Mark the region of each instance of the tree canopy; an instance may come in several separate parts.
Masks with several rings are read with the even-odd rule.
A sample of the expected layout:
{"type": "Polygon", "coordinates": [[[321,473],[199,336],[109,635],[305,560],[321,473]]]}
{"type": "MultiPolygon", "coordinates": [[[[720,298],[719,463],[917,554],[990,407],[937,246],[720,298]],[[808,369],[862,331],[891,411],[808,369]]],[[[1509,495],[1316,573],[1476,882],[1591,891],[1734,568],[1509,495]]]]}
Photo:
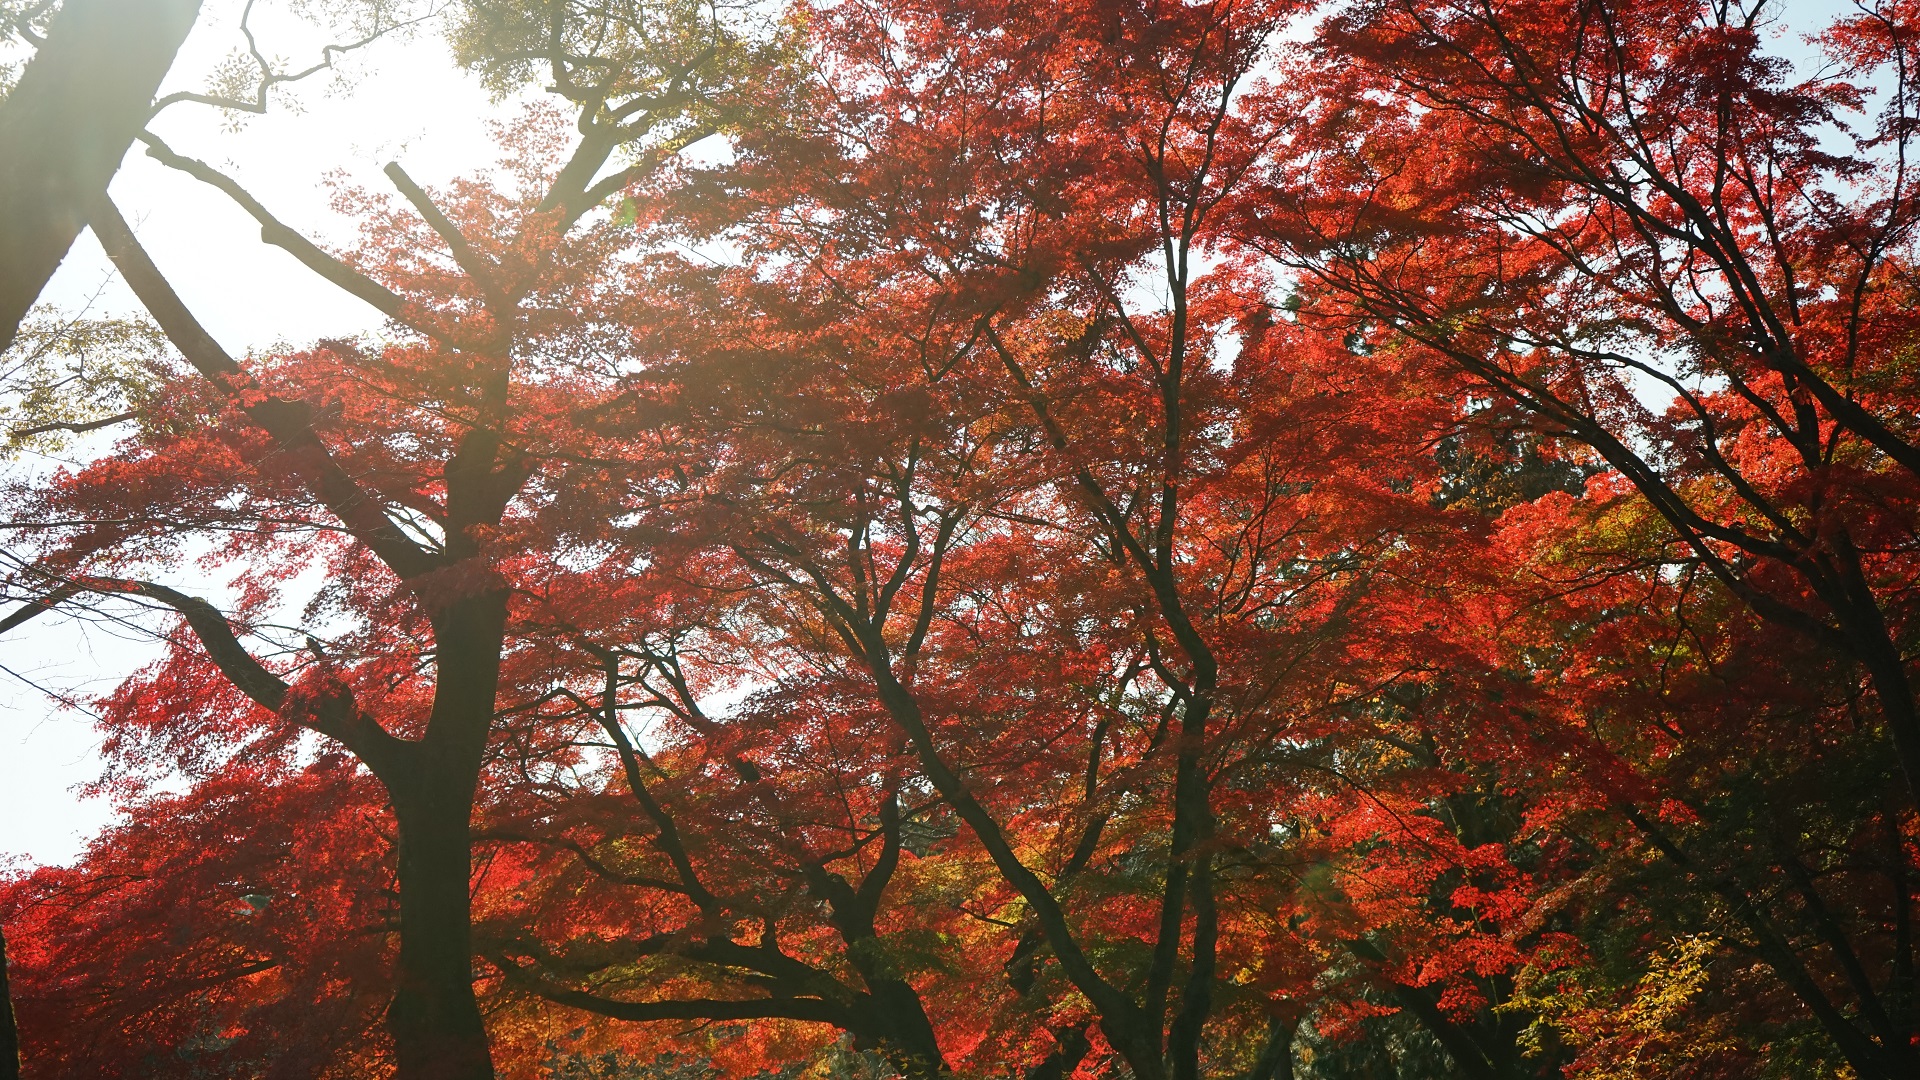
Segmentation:
{"type": "MultiPolygon", "coordinates": [[[[229,353],[101,186],[84,218],[143,311],[122,321],[29,322],[2,369],[26,439],[72,436],[70,465],[11,472],[4,498],[11,633],[84,610],[155,636],[161,657],[93,701],[116,822],[74,862],[0,876],[0,909],[25,1076],[584,1078],[850,1077],[1186,1080],[1909,1077],[1920,1073],[1914,901],[1920,898],[1920,291],[1912,144],[1920,132],[1920,4],[1864,0],[1790,27],[1762,0],[794,0],[453,0],[416,6],[369,1],[333,10],[348,49],[405,30],[409,55],[462,65],[511,108],[492,163],[441,186],[387,165],[384,187],[335,189],[357,236],[307,237],[202,148],[138,132],[138,151],[224,194],[305,270],[379,312],[381,330],[229,353]],[[62,377],[61,360],[91,348],[95,378],[62,377]]],[[[258,50],[221,84],[152,103],[259,112],[298,77],[258,50]]],[[[30,44],[54,6],[13,5],[30,44]]]]}

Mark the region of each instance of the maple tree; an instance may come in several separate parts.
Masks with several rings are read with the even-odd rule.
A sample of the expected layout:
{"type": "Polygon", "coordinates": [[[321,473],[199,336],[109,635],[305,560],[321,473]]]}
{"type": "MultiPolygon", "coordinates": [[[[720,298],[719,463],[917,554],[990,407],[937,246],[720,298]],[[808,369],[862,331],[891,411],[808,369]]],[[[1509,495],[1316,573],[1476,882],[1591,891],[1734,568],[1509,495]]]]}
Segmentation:
{"type": "MultiPolygon", "coordinates": [[[[1869,675],[1909,784],[1920,788],[1920,739],[1899,654],[1900,614],[1877,581],[1885,522],[1824,489],[1841,473],[1876,473],[1874,504],[1885,505],[1920,465],[1885,393],[1900,393],[1899,377],[1886,369],[1904,324],[1895,311],[1914,208],[1904,165],[1911,86],[1901,81],[1854,155],[1833,151],[1821,137],[1864,92],[1858,83],[1828,76],[1788,86],[1781,62],[1762,53],[1761,4],[1576,4],[1576,34],[1565,34],[1563,4],[1486,10],[1382,2],[1336,17],[1320,41],[1345,86],[1322,100],[1344,108],[1381,91],[1381,107],[1325,118],[1269,224],[1297,240],[1320,281],[1393,331],[1411,336],[1599,455],[1664,515],[1701,565],[1762,614],[1851,654],[1869,675]],[[1634,378],[1674,400],[1664,412],[1642,403],[1634,378]],[[1418,202],[1396,200],[1394,185],[1418,185],[1418,202]],[[1317,147],[1352,143],[1337,161],[1317,147]]],[[[1880,4],[1831,28],[1827,41],[1853,80],[1883,69],[1909,79],[1907,12],[1880,4]]]]}
{"type": "MultiPolygon", "coordinates": [[[[1207,363],[1203,318],[1227,324],[1237,315],[1228,284],[1195,285],[1192,258],[1213,174],[1174,183],[1154,170],[1207,140],[1273,24],[1253,13],[1194,7],[1184,25],[1136,23],[1100,7],[1047,17],[1052,34],[1012,32],[1032,56],[970,50],[923,88],[919,75],[966,25],[1021,26],[1016,8],[901,7],[889,8],[885,27],[860,10],[832,11],[844,121],[788,134],[763,153],[776,168],[818,153],[825,175],[767,216],[800,228],[743,234],[774,260],[729,290],[719,314],[749,311],[757,329],[703,322],[674,340],[716,345],[683,379],[728,452],[706,499],[726,508],[720,539],[731,558],[708,587],[774,589],[795,611],[768,610],[797,649],[800,671],[854,671],[861,696],[895,725],[894,743],[980,846],[999,880],[979,903],[1024,906],[1007,972],[1014,989],[1029,993],[1044,949],[1092,1014],[1052,1036],[1070,1068],[1093,1031],[1139,1076],[1194,1075],[1211,1002],[1219,936],[1210,798],[1208,719],[1221,692],[1215,647],[1195,624],[1173,568],[1191,425],[1234,423],[1222,381],[1191,370],[1207,363]],[[1058,787],[1077,809],[1051,809],[1050,887],[1022,855],[1022,793],[1058,787]],[[1146,253],[1164,253],[1174,312],[1134,312],[1116,302],[1119,281],[1146,253]],[[1070,896],[1104,842],[1152,865],[1118,895],[1070,896]],[[1148,86],[1180,64],[1198,72],[1186,93],[1148,117],[1108,106],[1132,80],[1148,86]],[[1086,571],[1031,593],[969,571],[1026,564],[1040,549],[1062,570],[1090,558],[1086,571]],[[1062,162],[1066,176],[1048,175],[1047,146],[1114,147],[1159,128],[1145,161],[1062,162]],[[1059,193],[1078,213],[1050,221],[1030,183],[1071,185],[1085,177],[1088,190],[1059,193]],[[1095,425],[1098,464],[1070,462],[1080,424],[1095,425]],[[828,340],[768,332],[786,317],[821,325],[828,340]],[[1157,917],[1130,927],[1123,898],[1135,890],[1157,917]],[[1033,304],[1046,289],[1074,289],[1084,307],[1033,304]],[[1123,607],[1089,607],[1089,581],[1105,581],[1123,607]],[[1066,668],[1032,669],[1021,654],[1041,644],[1066,668]],[[978,754],[1019,764],[1005,778],[971,763],[978,754]],[[770,419],[778,401],[798,403],[800,425],[770,419]],[[1085,269],[1054,264],[1078,244],[1089,249],[1085,269]],[[979,109],[978,151],[956,139],[979,109]],[[752,284],[762,275],[785,285],[769,298],[752,284]],[[820,348],[828,365],[810,372],[799,361],[820,348]],[[963,765],[944,744],[959,735],[969,748],[963,765]],[[1034,383],[1040,368],[1057,368],[1060,385],[1034,383]],[[1113,432],[1114,415],[1135,418],[1139,430],[1113,432]],[[1103,973],[1093,956],[1132,956],[1103,973]],[[1136,815],[1108,807],[1141,798],[1136,815]],[[1128,779],[1101,789],[1107,768],[1128,779]]],[[[1260,608],[1264,551],[1255,551],[1238,603],[1260,608]]],[[[1246,466],[1277,500],[1285,486],[1266,457],[1246,466]]]]}
{"type": "Polygon", "coordinates": [[[362,244],[337,258],[288,230],[234,180],[146,135],[149,153],[232,194],[275,244],[390,317],[385,334],[234,360],[210,341],[107,202],[92,208],[95,233],[184,360],[110,456],[11,493],[10,514],[35,526],[27,617],[84,594],[168,611],[165,657],[100,700],[110,792],[126,815],[73,867],[36,869],[1,884],[30,1071],[242,1076],[896,1075],[917,1078],[1908,1076],[1915,1064],[1913,571],[1909,116],[1916,12],[1889,0],[1835,18],[1816,43],[1837,66],[1794,83],[1759,5],[1671,0],[1120,3],[891,0],[794,5],[764,25],[735,10],[558,3],[468,3],[451,28],[458,55],[505,93],[539,75],[572,107],[502,127],[502,168],[431,194],[391,167],[400,198],[344,190],[362,244]],[[224,610],[165,583],[190,559],[232,577],[224,610]],[[695,162],[676,153],[718,131],[728,152],[695,162]]]}
{"type": "MultiPolygon", "coordinates": [[[[1243,265],[1194,276],[1216,190],[1168,181],[1166,161],[1204,141],[1277,21],[1199,8],[1184,38],[1162,23],[1116,45],[1104,8],[1018,39],[1099,73],[1079,80],[1032,56],[1011,67],[1047,81],[1024,110],[999,53],[921,86],[914,48],[943,55],[964,12],[889,7],[890,31],[835,11],[845,121],[782,132],[725,178],[753,224],[732,235],[764,259],[731,276],[698,269],[673,294],[681,311],[718,286],[718,304],[658,338],[673,348],[630,424],[697,423],[681,503],[633,522],[645,537],[715,538],[666,564],[675,579],[746,597],[770,590],[785,603],[755,609],[762,680],[807,686],[807,711],[818,711],[821,680],[895,722],[890,756],[910,762],[980,846],[991,871],[973,918],[1011,923],[1004,973],[1046,1041],[998,1019],[978,1043],[931,1006],[943,1045],[972,1043],[973,1064],[1071,1069],[1093,1049],[1119,1056],[1136,1075],[1197,1075],[1209,1021],[1271,1071],[1293,1035],[1284,1002],[1245,996],[1213,1015],[1222,939],[1242,976],[1266,962],[1259,933],[1233,934],[1277,894],[1262,887],[1278,806],[1260,800],[1218,840],[1210,789],[1294,774],[1312,757],[1301,746],[1364,693],[1363,663],[1383,686],[1405,675],[1407,639],[1385,634],[1393,594],[1373,565],[1421,525],[1431,488],[1404,467],[1428,431],[1419,411],[1339,378],[1352,355],[1275,325],[1259,275],[1243,265]],[[1194,79],[1199,135],[1158,114],[1105,107],[1130,73],[1150,82],[1212,62],[1218,81],[1194,79]],[[1120,283],[1160,253],[1174,309],[1135,308],[1120,283]],[[1042,148],[1067,144],[1120,149],[1096,168],[1050,161],[1042,148]],[[1374,604],[1386,654],[1370,656],[1346,633],[1374,604]],[[819,157],[830,181],[803,174],[795,205],[793,163],[819,157]],[[940,120],[969,115],[971,155],[940,120]],[[1241,336],[1234,357],[1211,351],[1222,328],[1241,336]],[[1224,931],[1215,881],[1233,882],[1224,931]],[[1218,708],[1222,733],[1209,737],[1199,711],[1218,708]],[[1242,664],[1222,690],[1220,653],[1242,664]],[[1091,102],[1055,84],[1099,88],[1091,102]],[[687,520],[694,493],[711,509],[687,520]]],[[[634,1019],[670,1006],[545,988],[551,999],[634,1019]]],[[[907,1072],[942,1071],[949,1055],[897,1036],[907,1072]]],[[[1431,989],[1400,987],[1451,1037],[1431,989]]],[[[691,204],[712,214],[715,191],[695,182],[691,204]]],[[[840,722],[843,741],[873,723],[855,713],[840,722]]],[[[759,785],[766,770],[757,760],[732,768],[759,785]]]]}
{"type": "MultiPolygon", "coordinates": [[[[1824,33],[1839,71],[1790,85],[1784,61],[1764,53],[1763,5],[1634,3],[1468,6],[1383,3],[1357,6],[1326,24],[1304,154],[1277,166],[1271,200],[1248,206],[1246,238],[1308,272],[1303,307],[1383,346],[1439,363],[1495,397],[1495,418],[1580,444],[1611,470],[1596,495],[1635,492],[1671,530],[1671,547],[1633,552],[1691,580],[1703,573],[1762,618],[1799,633],[1859,665],[1911,801],[1919,771],[1903,594],[1916,460],[1901,416],[1905,273],[1913,203],[1905,170],[1912,14],[1900,5],[1866,5],[1824,33]],[[1870,130],[1852,134],[1839,126],[1876,71],[1896,80],[1870,130]]],[[[1893,1076],[1912,1068],[1905,946],[1880,990],[1862,969],[1850,971],[1851,1017],[1766,927],[1765,912],[1743,914],[1769,963],[1828,1028],[1858,1073],[1893,1076]]],[[[1648,824],[1649,839],[1682,864],[1689,859],[1648,824]]],[[[1854,949],[1838,938],[1829,943],[1848,964],[1854,949]]],[[[1904,868],[1893,873],[1904,921],[1904,868]]],[[[1802,882],[1812,909],[1828,902],[1802,882]]]]}
{"type": "MultiPolygon", "coordinates": [[[[388,1022],[403,1076],[489,1076],[489,1054],[470,986],[468,816],[495,710],[497,674],[508,637],[509,579],[495,566],[508,506],[538,472],[509,432],[523,410],[558,386],[514,365],[538,347],[542,320],[522,310],[553,301],[578,311],[597,278],[568,269],[597,246],[568,229],[667,148],[697,136],[707,81],[727,32],[703,7],[585,12],[551,4],[528,51],[485,24],[502,6],[477,4],[471,13],[474,65],[517,71],[537,57],[563,77],[562,95],[578,103],[582,139],[569,159],[542,173],[538,123],[523,140],[518,195],[470,187],[457,192],[459,225],[396,164],[386,170],[412,209],[368,236],[379,266],[352,267],[289,230],[233,181],[142,133],[153,155],[227,191],[262,223],[263,235],[417,336],[365,359],[375,381],[352,399],[374,415],[406,407],[425,425],[353,432],[339,360],[363,360],[346,344],[290,359],[279,374],[243,369],[197,324],[108,200],[90,207],[91,225],[130,286],[202,382],[160,408],[201,409],[152,419],[156,436],[140,451],[64,478],[38,496],[48,512],[103,522],[69,537],[50,533],[34,571],[73,590],[141,598],[178,610],[186,623],[164,683],[231,717],[258,707],[272,718],[267,740],[285,745],[302,727],[339,742],[381,781],[396,816],[399,950],[388,1022]],[[335,569],[338,593],[323,593],[325,609],[366,615],[362,652],[337,659],[312,639],[304,661],[275,671],[247,648],[229,615],[167,586],[124,575],[192,534],[254,536],[257,555],[279,550],[335,569]],[[624,171],[596,177],[610,157],[631,148],[639,159],[624,171]],[[156,498],[129,505],[136,489],[156,498]]],[[[129,724],[192,707],[174,693],[124,697],[115,711],[129,724]]],[[[248,590],[262,597],[278,577],[272,563],[258,563],[248,590]]]]}

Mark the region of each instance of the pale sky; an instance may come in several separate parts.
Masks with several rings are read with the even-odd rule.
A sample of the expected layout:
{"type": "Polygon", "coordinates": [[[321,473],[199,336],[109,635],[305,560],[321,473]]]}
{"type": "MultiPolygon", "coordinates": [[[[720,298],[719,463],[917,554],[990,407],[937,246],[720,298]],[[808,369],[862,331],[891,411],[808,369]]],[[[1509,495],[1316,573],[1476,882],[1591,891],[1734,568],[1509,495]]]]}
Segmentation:
{"type": "MultiPolygon", "coordinates": [[[[347,86],[330,85],[322,76],[294,90],[298,109],[283,106],[228,131],[223,114],[197,105],[175,105],[153,127],[176,151],[208,161],[237,178],[284,221],[322,242],[347,240],[352,226],[331,212],[324,179],[338,170],[368,188],[389,189],[379,169],[395,159],[427,187],[487,167],[495,156],[486,125],[518,114],[516,104],[494,105],[476,83],[454,68],[442,41],[430,32],[377,44],[343,62],[354,77],[347,86]]],[[[153,657],[153,647],[136,634],[45,616],[0,640],[0,764],[0,864],[69,862],[110,818],[108,806],[80,798],[74,788],[99,776],[98,737],[86,714],[61,707],[27,681],[80,699],[100,694],[153,657]]],[[[381,323],[374,311],[314,277],[290,257],[259,242],[257,226],[222,194],[152,161],[136,147],[112,185],[112,194],[179,292],[217,339],[233,352],[374,330],[381,323]]],[[[131,312],[138,308],[89,234],[82,237],[43,296],[43,302],[71,311],[95,296],[96,312],[131,312]]],[[[162,91],[202,88],[213,68],[242,43],[236,30],[242,0],[210,0],[162,91]]],[[[274,12],[270,0],[257,6],[255,25],[264,51],[296,69],[313,62],[328,37],[274,12]]],[[[1792,22],[1809,28],[1848,4],[1841,0],[1784,0],[1781,9],[1792,22]]],[[[1810,56],[1801,41],[1781,40],[1780,51],[1799,60],[1810,56]]],[[[218,599],[216,583],[186,583],[218,599]]]]}

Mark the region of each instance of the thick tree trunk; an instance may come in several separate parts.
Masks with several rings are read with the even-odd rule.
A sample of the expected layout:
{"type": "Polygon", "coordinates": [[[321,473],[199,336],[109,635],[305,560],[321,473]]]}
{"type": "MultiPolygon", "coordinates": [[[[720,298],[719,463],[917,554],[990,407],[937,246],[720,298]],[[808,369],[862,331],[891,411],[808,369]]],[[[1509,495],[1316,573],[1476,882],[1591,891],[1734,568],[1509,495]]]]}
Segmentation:
{"type": "Polygon", "coordinates": [[[933,1080],[950,1075],[933,1029],[917,991],[905,981],[871,975],[856,961],[868,986],[879,1025],[887,1034],[883,1050],[896,1070],[907,1080],[933,1080]]]}
{"type": "Polygon", "coordinates": [[[19,1080],[20,1066],[17,1028],[12,1007],[7,969],[6,945],[3,931],[0,931],[0,1080],[19,1080]]]}
{"type": "Polygon", "coordinates": [[[400,951],[395,990],[388,1016],[400,1076],[408,1080],[481,1080],[494,1076],[488,1044],[472,985],[469,885],[470,857],[467,807],[457,801],[423,797],[396,803],[399,832],[400,951]]]}
{"type": "Polygon", "coordinates": [[[1914,689],[1904,662],[1876,607],[1866,612],[1842,612],[1842,618],[1858,644],[1857,651],[1884,717],[1908,795],[1915,805],[1920,805],[1920,708],[1916,707],[1914,689]]]}
{"type": "Polygon", "coordinates": [[[1283,1021],[1276,1019],[1270,1025],[1268,1040],[1247,1080],[1294,1080],[1293,1044],[1299,1021],[1283,1021]]]}
{"type": "Polygon", "coordinates": [[[400,956],[388,1021],[401,1080],[491,1080],[494,1074],[487,1037],[473,990],[470,891],[471,857],[470,818],[485,744],[494,713],[506,604],[504,594],[488,593],[454,602],[434,618],[438,664],[436,696],[417,773],[406,781],[390,784],[399,828],[400,956]]]}
{"type": "Polygon", "coordinates": [[[147,119],[156,90],[195,21],[201,0],[68,0],[49,26],[46,40],[0,108],[0,350],[11,343],[21,321],[85,224],[94,199],[102,192],[147,119]]]}

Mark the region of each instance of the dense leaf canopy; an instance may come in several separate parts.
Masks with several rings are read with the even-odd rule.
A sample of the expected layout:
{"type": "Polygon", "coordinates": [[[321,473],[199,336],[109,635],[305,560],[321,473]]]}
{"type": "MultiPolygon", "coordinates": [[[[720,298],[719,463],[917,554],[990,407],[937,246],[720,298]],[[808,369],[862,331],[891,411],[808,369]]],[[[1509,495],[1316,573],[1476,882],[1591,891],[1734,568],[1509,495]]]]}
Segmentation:
{"type": "Polygon", "coordinates": [[[503,98],[547,93],[499,130],[499,165],[433,191],[390,166],[393,191],[340,190],[359,240],[323,251],[215,168],[144,135],[154,156],[232,194],[280,248],[385,314],[385,331],[234,359],[213,343],[109,202],[91,226],[153,320],[25,334],[20,414],[117,424],[110,450],[5,491],[18,622],[83,607],[159,634],[165,655],[96,701],[118,821],[77,862],[0,879],[26,1076],[482,1077],[1570,1078],[1920,1076],[1914,901],[1920,900],[1920,294],[1913,142],[1920,131],[1920,4],[1863,0],[1814,27],[1818,66],[1789,64],[1772,6],[1753,0],[868,0],[770,5],[472,0],[433,13],[458,57],[503,98]],[[59,334],[86,330],[114,377],[61,398],[59,334]]]}

